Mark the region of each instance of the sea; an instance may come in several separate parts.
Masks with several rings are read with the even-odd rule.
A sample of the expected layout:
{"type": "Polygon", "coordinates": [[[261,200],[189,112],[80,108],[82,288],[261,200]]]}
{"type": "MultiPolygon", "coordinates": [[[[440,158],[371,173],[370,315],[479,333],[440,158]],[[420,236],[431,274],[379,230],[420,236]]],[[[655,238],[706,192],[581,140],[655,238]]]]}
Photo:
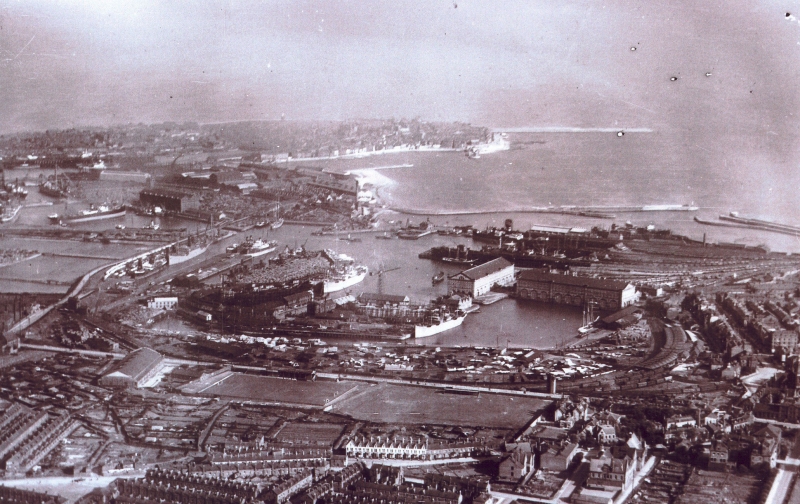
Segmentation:
{"type": "MultiPolygon", "coordinates": [[[[511,149],[471,159],[459,152],[411,151],[349,159],[304,161],[300,164],[358,176],[377,196],[379,218],[383,228],[428,220],[438,225],[500,226],[510,217],[516,229],[524,230],[535,224],[590,228],[632,223],[637,226],[651,225],[700,240],[768,246],[772,251],[800,253],[800,241],[796,237],[754,230],[696,224],[692,217],[716,221],[719,215],[733,212],[789,224],[800,224],[800,211],[793,183],[782,176],[788,166],[760,158],[760,166],[753,167],[742,157],[718,151],[719,156],[692,156],[698,150],[681,144],[675,136],[656,132],[628,133],[623,136],[606,132],[562,132],[509,134],[511,149]],[[612,212],[615,218],[595,218],[527,212],[525,208],[563,205],[592,206],[697,205],[698,211],[612,212]]],[[[279,241],[281,248],[331,249],[348,254],[369,267],[370,275],[350,291],[408,295],[414,302],[425,302],[446,293],[446,282],[433,286],[430,278],[438,272],[456,273],[459,268],[418,258],[419,253],[438,245],[474,244],[467,238],[431,235],[416,241],[375,239],[373,234],[350,235],[360,241],[346,240],[346,231],[337,236],[313,236],[314,227],[287,225],[277,230],[253,230],[249,234],[279,241]]],[[[582,309],[508,299],[482,308],[479,313],[470,314],[461,326],[422,341],[427,345],[555,349],[574,340],[583,321],[582,309]]],[[[15,225],[44,225],[53,209],[45,206],[24,209],[15,225]]],[[[184,220],[160,219],[161,227],[205,228],[204,224],[184,220]]],[[[133,228],[149,224],[149,219],[130,214],[120,221],[133,228]]],[[[98,221],[85,227],[104,230],[118,221],[98,221]]],[[[236,235],[217,247],[243,239],[236,235]]],[[[40,197],[32,187],[30,199],[40,197]]]]}

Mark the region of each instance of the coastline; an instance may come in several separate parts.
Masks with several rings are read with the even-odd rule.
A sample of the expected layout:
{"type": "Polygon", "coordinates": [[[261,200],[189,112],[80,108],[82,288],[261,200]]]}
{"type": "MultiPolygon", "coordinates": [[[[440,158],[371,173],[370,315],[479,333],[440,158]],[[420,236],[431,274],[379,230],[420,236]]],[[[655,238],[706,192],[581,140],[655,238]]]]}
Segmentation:
{"type": "Polygon", "coordinates": [[[689,212],[696,211],[696,207],[681,207],[677,205],[644,205],[640,206],[575,206],[547,207],[517,207],[493,208],[482,210],[469,209],[465,210],[432,210],[396,207],[389,208],[398,213],[410,215],[434,215],[439,216],[462,215],[478,215],[512,213],[534,213],[545,214],[578,215],[582,212],[617,212],[621,213],[640,212],[689,212]]]}
{"type": "Polygon", "coordinates": [[[459,148],[427,147],[397,147],[390,149],[385,149],[344,154],[333,156],[312,157],[300,158],[290,158],[279,163],[304,162],[340,160],[346,160],[359,159],[373,156],[391,154],[396,154],[414,152],[463,152],[463,149],[459,148]]]}

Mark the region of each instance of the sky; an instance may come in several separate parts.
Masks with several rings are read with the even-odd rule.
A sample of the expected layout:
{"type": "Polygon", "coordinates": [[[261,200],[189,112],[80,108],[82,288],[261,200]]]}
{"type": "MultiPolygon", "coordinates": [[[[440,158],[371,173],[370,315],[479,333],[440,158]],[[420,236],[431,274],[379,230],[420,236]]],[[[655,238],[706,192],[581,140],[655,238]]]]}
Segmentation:
{"type": "Polygon", "coordinates": [[[394,1],[262,1],[178,2],[135,0],[125,2],[0,0],[0,132],[169,121],[293,120],[418,117],[425,120],[459,120],[487,126],[635,127],[668,130],[691,143],[699,136],[738,138],[753,132],[756,137],[743,141],[770,146],[775,157],[797,156],[800,67],[800,0],[647,2],[639,1],[394,1]]]}

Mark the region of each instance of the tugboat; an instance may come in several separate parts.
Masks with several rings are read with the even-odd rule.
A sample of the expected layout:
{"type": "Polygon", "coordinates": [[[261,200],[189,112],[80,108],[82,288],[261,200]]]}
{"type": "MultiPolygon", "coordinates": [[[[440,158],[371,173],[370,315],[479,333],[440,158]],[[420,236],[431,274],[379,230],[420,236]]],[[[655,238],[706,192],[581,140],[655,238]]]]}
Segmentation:
{"type": "Polygon", "coordinates": [[[445,277],[445,273],[441,270],[440,272],[433,276],[432,279],[432,285],[436,285],[444,281],[445,277]]]}

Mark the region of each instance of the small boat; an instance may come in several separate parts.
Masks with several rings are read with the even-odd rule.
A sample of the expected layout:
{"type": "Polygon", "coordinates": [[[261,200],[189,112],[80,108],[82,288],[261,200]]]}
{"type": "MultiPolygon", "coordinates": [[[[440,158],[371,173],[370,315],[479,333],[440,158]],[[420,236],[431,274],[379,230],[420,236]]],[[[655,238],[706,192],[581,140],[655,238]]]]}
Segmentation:
{"type": "Polygon", "coordinates": [[[445,277],[445,273],[441,270],[440,272],[433,276],[432,279],[432,284],[435,285],[440,283],[444,281],[445,277]]]}
{"type": "Polygon", "coordinates": [[[264,221],[260,221],[255,224],[256,229],[257,228],[263,228],[266,226],[266,222],[264,221]]]}
{"type": "Polygon", "coordinates": [[[280,228],[284,223],[284,219],[282,218],[278,218],[277,220],[272,222],[270,225],[271,229],[275,230],[276,229],[280,228]]]}
{"type": "Polygon", "coordinates": [[[375,238],[378,239],[390,240],[394,237],[387,232],[385,232],[381,235],[376,235],[375,238]]]}
{"type": "Polygon", "coordinates": [[[122,230],[126,229],[126,226],[123,224],[117,224],[115,229],[122,230]]]}
{"type": "Polygon", "coordinates": [[[59,221],[59,214],[57,213],[53,213],[49,215],[48,214],[48,219],[53,223],[58,223],[59,221]]]}
{"type": "Polygon", "coordinates": [[[442,257],[440,261],[456,265],[465,265],[470,266],[474,265],[477,261],[477,259],[470,259],[454,257],[442,257]]]}

